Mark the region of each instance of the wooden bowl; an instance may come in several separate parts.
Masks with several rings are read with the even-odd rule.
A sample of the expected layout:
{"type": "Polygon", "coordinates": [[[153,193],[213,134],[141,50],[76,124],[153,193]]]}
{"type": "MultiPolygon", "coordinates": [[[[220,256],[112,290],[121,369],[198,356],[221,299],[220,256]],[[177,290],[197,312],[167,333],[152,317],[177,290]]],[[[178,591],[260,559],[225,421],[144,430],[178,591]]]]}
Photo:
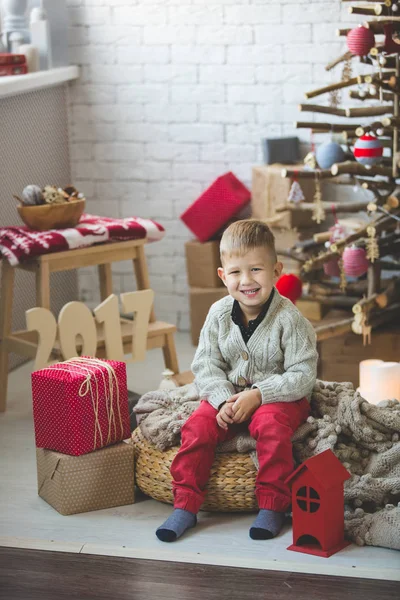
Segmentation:
{"type": "Polygon", "coordinates": [[[33,206],[29,206],[21,205],[16,207],[22,220],[32,230],[44,231],[52,229],[61,229],[70,227],[74,227],[77,225],[85,207],[85,199],[80,199],[60,204],[48,204],[33,206]]]}

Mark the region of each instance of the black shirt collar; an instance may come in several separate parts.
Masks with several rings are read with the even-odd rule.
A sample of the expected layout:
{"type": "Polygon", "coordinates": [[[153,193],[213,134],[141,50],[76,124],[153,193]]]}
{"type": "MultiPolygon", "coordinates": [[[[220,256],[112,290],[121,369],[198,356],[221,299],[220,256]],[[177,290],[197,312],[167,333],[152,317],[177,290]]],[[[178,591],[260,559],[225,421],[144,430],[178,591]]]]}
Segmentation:
{"type": "Polygon", "coordinates": [[[247,341],[266,315],[273,299],[274,295],[274,289],[273,287],[268,300],[264,304],[262,309],[256,319],[250,320],[247,326],[243,324],[243,314],[239,303],[235,298],[233,305],[231,315],[232,321],[240,327],[242,334],[243,338],[247,341]]]}

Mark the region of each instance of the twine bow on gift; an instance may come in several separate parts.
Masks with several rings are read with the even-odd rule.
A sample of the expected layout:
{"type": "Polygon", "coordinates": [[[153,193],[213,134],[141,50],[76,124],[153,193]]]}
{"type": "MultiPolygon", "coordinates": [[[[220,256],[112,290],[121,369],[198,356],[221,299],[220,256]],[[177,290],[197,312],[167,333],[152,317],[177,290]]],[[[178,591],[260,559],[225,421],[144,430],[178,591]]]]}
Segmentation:
{"type": "MultiPolygon", "coordinates": [[[[121,434],[124,429],[120,409],[118,380],[114,368],[108,363],[97,358],[83,357],[75,357],[64,362],[63,364],[67,363],[79,371],[76,372],[86,375],[80,386],[78,391],[79,397],[84,398],[89,394],[91,398],[95,420],[94,437],[94,451],[98,446],[98,436],[100,441],[100,447],[109,445],[119,440],[117,436],[117,419],[114,410],[114,398],[116,403],[119,423],[121,434]],[[96,372],[100,372],[104,386],[105,400],[105,404],[108,422],[107,440],[104,444],[103,436],[99,419],[99,383],[96,377],[96,372]],[[108,376],[106,379],[106,372],[108,376]]],[[[71,373],[71,369],[62,367],[55,370],[71,373]]]]}

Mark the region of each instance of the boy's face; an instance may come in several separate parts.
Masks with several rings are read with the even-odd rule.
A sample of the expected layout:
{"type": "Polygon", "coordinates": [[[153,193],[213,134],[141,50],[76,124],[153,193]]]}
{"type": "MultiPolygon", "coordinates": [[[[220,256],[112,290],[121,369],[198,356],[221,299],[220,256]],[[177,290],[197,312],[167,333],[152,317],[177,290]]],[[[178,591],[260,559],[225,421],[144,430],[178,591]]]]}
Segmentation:
{"type": "Polygon", "coordinates": [[[268,298],[274,285],[281,274],[283,266],[280,262],[275,262],[268,250],[262,247],[251,250],[241,256],[235,255],[225,258],[223,262],[223,268],[218,268],[218,274],[226,286],[230,295],[239,302],[242,309],[245,314],[253,314],[260,311],[262,306],[268,298]]]}

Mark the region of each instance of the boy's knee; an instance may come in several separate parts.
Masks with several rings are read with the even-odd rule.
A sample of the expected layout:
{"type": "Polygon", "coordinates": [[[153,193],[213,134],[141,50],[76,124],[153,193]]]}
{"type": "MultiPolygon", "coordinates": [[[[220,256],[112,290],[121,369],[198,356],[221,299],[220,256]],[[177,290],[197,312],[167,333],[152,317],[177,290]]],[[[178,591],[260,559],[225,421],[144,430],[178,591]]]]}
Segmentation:
{"type": "Polygon", "coordinates": [[[194,413],[185,423],[182,427],[182,436],[189,435],[193,437],[200,438],[203,440],[210,441],[218,438],[218,425],[215,416],[194,413]]]}

